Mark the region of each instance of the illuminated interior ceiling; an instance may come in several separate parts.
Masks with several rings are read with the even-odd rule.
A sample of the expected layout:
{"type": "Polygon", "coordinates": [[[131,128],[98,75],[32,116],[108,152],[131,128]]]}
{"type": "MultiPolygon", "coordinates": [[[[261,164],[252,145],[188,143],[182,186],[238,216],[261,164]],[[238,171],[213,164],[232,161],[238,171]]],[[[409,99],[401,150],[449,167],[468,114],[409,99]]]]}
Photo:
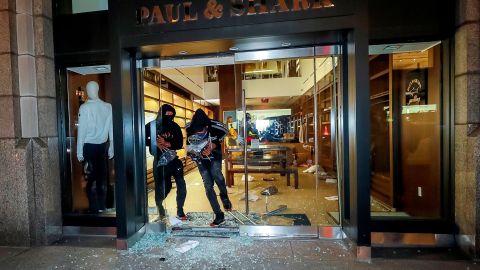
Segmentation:
{"type": "Polygon", "coordinates": [[[71,67],[66,69],[69,71],[71,71],[82,75],[97,74],[107,74],[111,72],[111,68],[110,65],[97,65],[93,66],[89,66],[71,67]]]}
{"type": "Polygon", "coordinates": [[[424,68],[428,68],[433,67],[434,63],[434,57],[433,50],[429,48],[429,50],[417,52],[402,53],[394,54],[392,55],[393,61],[393,69],[407,69],[424,68]]]}
{"type": "Polygon", "coordinates": [[[266,103],[264,99],[262,102],[262,98],[247,98],[246,101],[246,106],[259,109],[264,108],[286,109],[291,108],[291,104],[295,101],[297,97],[266,97],[264,98],[269,100],[266,103]]]}
{"type": "Polygon", "coordinates": [[[167,58],[187,58],[194,55],[225,54],[232,54],[236,52],[263,50],[294,47],[312,46],[326,44],[331,44],[336,42],[336,40],[341,40],[339,33],[331,32],[324,32],[320,33],[308,33],[292,35],[249,38],[229,39],[224,39],[200,41],[184,42],[178,43],[150,45],[141,47],[142,58],[154,58],[158,57],[167,58]]]}
{"type": "Polygon", "coordinates": [[[384,54],[396,53],[413,52],[422,52],[427,50],[439,44],[440,44],[439,40],[432,42],[426,42],[406,43],[384,44],[373,45],[369,45],[369,55],[384,54]]]}
{"type": "Polygon", "coordinates": [[[282,65],[284,61],[264,61],[262,62],[248,63],[242,64],[242,70],[244,74],[275,74],[282,73],[282,65]]]}
{"type": "Polygon", "coordinates": [[[386,54],[392,54],[393,65],[393,69],[407,69],[424,68],[428,68],[433,66],[433,52],[432,48],[439,44],[440,44],[439,40],[432,42],[403,43],[392,44],[370,45],[369,48],[369,55],[386,54]]]}

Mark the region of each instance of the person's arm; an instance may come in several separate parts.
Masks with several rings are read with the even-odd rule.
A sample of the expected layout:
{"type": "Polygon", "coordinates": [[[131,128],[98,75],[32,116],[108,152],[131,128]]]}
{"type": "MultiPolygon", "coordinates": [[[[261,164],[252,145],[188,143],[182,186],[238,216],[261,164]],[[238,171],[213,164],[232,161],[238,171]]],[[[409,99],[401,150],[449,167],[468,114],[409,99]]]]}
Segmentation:
{"type": "Polygon", "coordinates": [[[179,126],[177,123],[174,123],[174,127],[172,129],[173,137],[171,142],[169,143],[171,144],[169,148],[172,150],[177,150],[182,148],[183,146],[183,135],[179,126]]]}
{"type": "Polygon", "coordinates": [[[87,115],[85,111],[85,107],[81,106],[79,110],[78,118],[78,122],[77,143],[77,157],[78,161],[82,162],[84,159],[83,152],[83,148],[85,139],[85,135],[87,126],[87,115]]]}
{"type": "Polygon", "coordinates": [[[108,155],[109,159],[112,159],[114,156],[114,147],[113,130],[113,126],[112,111],[110,103],[109,106],[110,112],[108,124],[109,124],[109,144],[108,155]]]}
{"type": "Polygon", "coordinates": [[[217,137],[218,142],[222,142],[228,133],[228,129],[227,128],[224,124],[220,122],[215,120],[211,120],[210,130],[211,134],[215,137],[217,137]]]}
{"type": "Polygon", "coordinates": [[[185,127],[186,131],[186,136],[187,140],[186,141],[186,145],[189,145],[190,144],[188,138],[190,138],[188,137],[192,135],[190,127],[191,122],[188,122],[185,127]]]}

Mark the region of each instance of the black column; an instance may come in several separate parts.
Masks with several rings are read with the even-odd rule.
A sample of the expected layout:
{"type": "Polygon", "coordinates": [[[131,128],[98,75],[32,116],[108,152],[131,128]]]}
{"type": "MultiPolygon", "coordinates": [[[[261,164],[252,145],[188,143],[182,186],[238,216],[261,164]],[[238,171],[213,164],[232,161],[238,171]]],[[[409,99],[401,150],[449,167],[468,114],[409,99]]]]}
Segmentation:
{"type": "MultiPolygon", "coordinates": [[[[368,10],[366,6],[359,5],[356,15],[356,19],[355,28],[348,33],[347,40],[346,56],[348,61],[347,68],[348,80],[345,99],[348,104],[348,114],[344,115],[348,130],[346,135],[348,143],[348,161],[348,171],[345,171],[346,175],[346,193],[345,204],[346,211],[344,213],[344,230],[348,237],[357,243],[358,247],[370,246],[370,169],[370,106],[369,83],[368,56],[368,10]]],[[[365,252],[358,248],[357,255],[362,256],[370,256],[370,254],[359,254],[365,252]]]]}
{"type": "Polygon", "coordinates": [[[144,227],[147,217],[146,213],[145,160],[145,152],[143,140],[143,113],[141,97],[142,93],[138,82],[136,66],[135,51],[124,49],[122,45],[118,26],[122,25],[116,20],[120,19],[117,11],[118,5],[113,1],[109,1],[110,43],[110,56],[113,92],[112,97],[115,161],[116,185],[115,189],[117,218],[117,249],[126,249],[135,243],[144,232],[144,227]]]}

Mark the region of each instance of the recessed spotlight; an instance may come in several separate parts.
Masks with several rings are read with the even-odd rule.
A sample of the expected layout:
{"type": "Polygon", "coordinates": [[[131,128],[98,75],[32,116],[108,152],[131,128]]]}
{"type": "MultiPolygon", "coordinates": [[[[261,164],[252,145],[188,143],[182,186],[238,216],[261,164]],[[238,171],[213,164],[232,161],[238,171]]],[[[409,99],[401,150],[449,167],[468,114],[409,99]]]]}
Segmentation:
{"type": "Polygon", "coordinates": [[[281,45],[281,46],[286,47],[292,46],[291,45],[291,43],[289,42],[283,42],[281,45]]]}
{"type": "Polygon", "coordinates": [[[183,50],[178,52],[180,53],[178,54],[183,55],[187,55],[188,53],[188,52],[183,50]]]}
{"type": "Polygon", "coordinates": [[[232,51],[237,51],[240,49],[237,47],[230,47],[229,50],[232,51]]]}
{"type": "Polygon", "coordinates": [[[401,48],[401,45],[389,45],[385,47],[384,50],[391,50],[389,51],[395,50],[399,50],[397,49],[401,48]]]}

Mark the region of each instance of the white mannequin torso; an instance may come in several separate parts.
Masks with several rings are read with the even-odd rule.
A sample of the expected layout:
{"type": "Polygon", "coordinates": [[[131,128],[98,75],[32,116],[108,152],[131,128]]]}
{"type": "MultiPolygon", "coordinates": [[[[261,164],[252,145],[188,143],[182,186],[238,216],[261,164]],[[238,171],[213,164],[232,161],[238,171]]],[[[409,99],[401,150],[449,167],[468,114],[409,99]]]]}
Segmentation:
{"type": "Polygon", "coordinates": [[[109,158],[113,158],[113,138],[112,115],[112,109],[111,104],[105,102],[98,98],[98,83],[95,87],[88,87],[91,85],[87,85],[87,90],[89,97],[86,103],[80,105],[79,114],[77,144],[77,157],[79,161],[83,161],[83,146],[85,143],[94,144],[101,144],[106,142],[110,137],[110,144],[108,152],[109,158]]]}

